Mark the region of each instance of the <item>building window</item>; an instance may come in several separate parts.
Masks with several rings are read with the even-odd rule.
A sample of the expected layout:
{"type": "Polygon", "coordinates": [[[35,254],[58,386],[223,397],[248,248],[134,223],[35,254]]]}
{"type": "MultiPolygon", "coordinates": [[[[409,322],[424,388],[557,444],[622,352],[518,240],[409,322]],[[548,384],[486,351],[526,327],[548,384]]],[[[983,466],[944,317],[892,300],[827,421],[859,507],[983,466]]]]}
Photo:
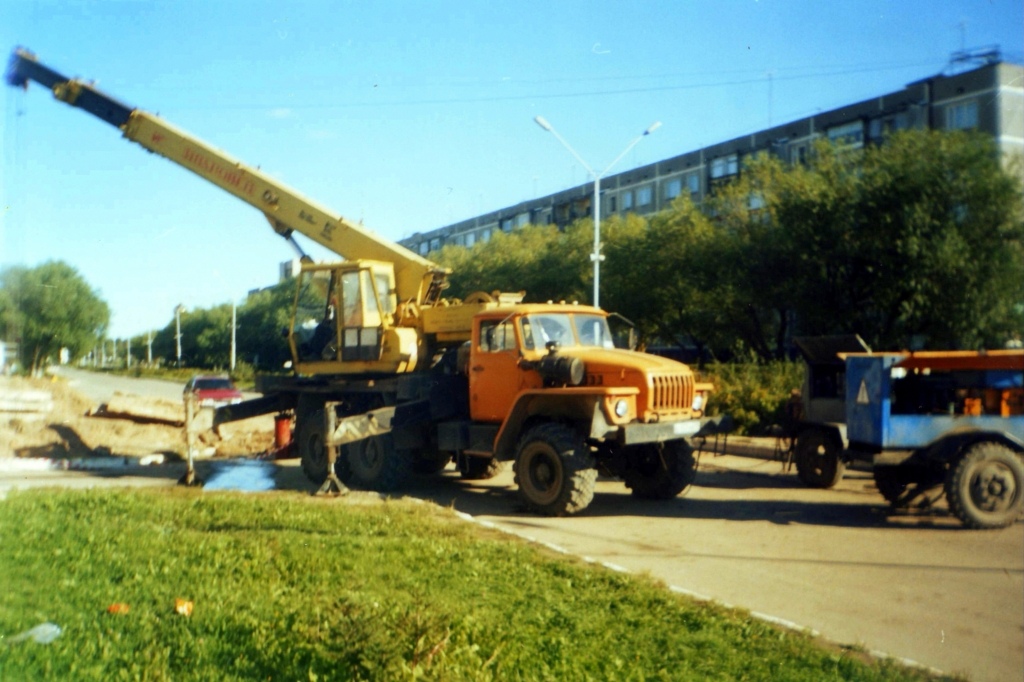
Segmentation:
{"type": "Polygon", "coordinates": [[[528,212],[524,212],[517,215],[515,222],[516,228],[522,228],[530,223],[530,216],[528,212]]]}
{"type": "Polygon", "coordinates": [[[428,254],[430,249],[429,246],[429,242],[425,241],[419,244],[419,253],[424,256],[428,254]]]}
{"type": "Polygon", "coordinates": [[[666,183],[665,188],[665,195],[667,200],[673,199],[679,196],[682,191],[682,180],[679,178],[673,178],[666,183]]]}
{"type": "Polygon", "coordinates": [[[466,234],[465,241],[465,246],[471,247],[475,244],[476,240],[476,232],[471,232],[466,234]]]}
{"type": "Polygon", "coordinates": [[[698,196],[700,192],[700,178],[698,173],[694,172],[686,175],[687,188],[690,193],[692,198],[698,196]]]}
{"type": "Polygon", "coordinates": [[[609,198],[609,212],[613,213],[617,211],[617,199],[614,195],[609,198]]]}
{"type": "Polygon", "coordinates": [[[739,169],[738,162],[738,154],[732,154],[727,156],[714,159],[711,166],[711,178],[716,179],[723,178],[729,176],[736,175],[739,169]]]}
{"type": "Polygon", "coordinates": [[[430,241],[430,251],[435,251],[439,249],[441,245],[441,241],[440,238],[435,238],[430,241]]]}
{"type": "Polygon", "coordinates": [[[491,228],[483,228],[481,235],[481,240],[484,242],[489,242],[491,238],[491,228]]]}
{"type": "Polygon", "coordinates": [[[946,128],[951,129],[968,129],[977,128],[979,123],[979,111],[977,99],[950,105],[946,108],[946,128]]]}
{"type": "Polygon", "coordinates": [[[828,130],[828,139],[833,143],[843,147],[854,148],[863,146],[864,138],[864,126],[862,120],[853,122],[833,127],[828,130]]]}
{"type": "Polygon", "coordinates": [[[637,207],[646,207],[650,205],[652,201],[652,190],[650,186],[645,186],[637,189],[637,207]]]}
{"type": "Polygon", "coordinates": [[[505,219],[501,220],[500,225],[502,231],[506,232],[510,232],[513,228],[513,221],[510,217],[505,219]]]}
{"type": "Polygon", "coordinates": [[[626,211],[632,209],[633,205],[633,194],[631,191],[627,191],[622,194],[622,210],[626,211]]]}
{"type": "Polygon", "coordinates": [[[792,147],[790,151],[791,159],[790,157],[790,162],[795,165],[806,165],[807,161],[807,150],[808,148],[806,144],[800,144],[792,147]]]}

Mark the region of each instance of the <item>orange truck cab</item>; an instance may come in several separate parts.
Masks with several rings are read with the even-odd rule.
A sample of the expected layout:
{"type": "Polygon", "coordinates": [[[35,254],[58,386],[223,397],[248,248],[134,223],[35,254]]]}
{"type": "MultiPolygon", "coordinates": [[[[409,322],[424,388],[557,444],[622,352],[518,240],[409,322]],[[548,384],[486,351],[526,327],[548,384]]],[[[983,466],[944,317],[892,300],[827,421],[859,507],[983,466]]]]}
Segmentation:
{"type": "Polygon", "coordinates": [[[520,496],[531,510],[554,515],[578,512],[591,502],[598,473],[621,478],[637,497],[663,499],[674,497],[689,488],[695,474],[695,462],[688,438],[712,432],[722,424],[703,415],[711,385],[697,382],[689,366],[669,359],[615,347],[605,311],[587,306],[560,304],[519,304],[489,309],[475,316],[470,341],[460,349],[457,374],[466,376],[468,415],[438,424],[438,449],[452,453],[464,477],[479,478],[490,476],[503,461],[513,461],[520,496]]]}

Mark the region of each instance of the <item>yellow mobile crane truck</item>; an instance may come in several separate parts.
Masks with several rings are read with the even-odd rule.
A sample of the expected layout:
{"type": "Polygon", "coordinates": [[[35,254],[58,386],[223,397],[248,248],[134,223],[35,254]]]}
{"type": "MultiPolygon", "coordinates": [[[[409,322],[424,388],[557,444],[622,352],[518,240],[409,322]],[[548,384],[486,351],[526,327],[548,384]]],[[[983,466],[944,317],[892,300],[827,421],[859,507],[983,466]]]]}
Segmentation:
{"type": "Polygon", "coordinates": [[[638,498],[671,499],[687,489],[695,476],[695,460],[688,439],[724,426],[703,414],[710,385],[697,383],[692,371],[683,363],[615,347],[604,310],[572,304],[523,304],[521,294],[474,294],[461,301],[442,298],[449,271],[315,203],[253,167],[244,164],[152,114],[123,104],[84,81],[68,78],[41,64],[30,51],[15,49],[5,77],[9,85],[26,88],[31,80],[49,88],[57,99],[81,109],[120,129],[124,137],[200,176],[262,212],[274,230],[301,251],[293,236],[297,231],[348,260],[330,264],[303,263],[297,282],[294,310],[287,336],[293,359],[293,374],[257,376],[257,389],[263,397],[216,410],[215,422],[221,423],[263,414],[292,412],[295,419],[295,443],[306,475],[316,484],[336,482],[383,491],[396,489],[410,472],[437,472],[454,460],[464,478],[491,478],[504,461],[513,461],[519,493],[528,508],[543,514],[570,514],[584,509],[591,501],[598,472],[620,477],[638,498]]]}

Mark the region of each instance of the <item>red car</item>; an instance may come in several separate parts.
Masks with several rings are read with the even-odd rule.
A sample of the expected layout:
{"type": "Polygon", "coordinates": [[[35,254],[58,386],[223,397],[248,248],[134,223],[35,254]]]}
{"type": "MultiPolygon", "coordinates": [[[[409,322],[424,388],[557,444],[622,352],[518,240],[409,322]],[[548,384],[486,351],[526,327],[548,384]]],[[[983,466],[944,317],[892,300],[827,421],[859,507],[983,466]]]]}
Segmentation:
{"type": "Polygon", "coordinates": [[[227,377],[212,375],[198,375],[191,378],[187,383],[184,390],[185,395],[191,394],[195,396],[197,403],[200,407],[217,407],[241,402],[243,398],[242,394],[227,377]]]}

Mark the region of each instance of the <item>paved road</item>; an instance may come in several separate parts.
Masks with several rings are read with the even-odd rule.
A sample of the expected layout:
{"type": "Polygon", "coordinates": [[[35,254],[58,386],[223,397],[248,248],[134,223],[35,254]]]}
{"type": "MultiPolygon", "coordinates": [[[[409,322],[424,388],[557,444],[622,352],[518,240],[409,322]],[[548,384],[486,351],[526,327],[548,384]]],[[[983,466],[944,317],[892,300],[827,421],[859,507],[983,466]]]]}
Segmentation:
{"type": "MultiPolygon", "coordinates": [[[[510,471],[488,482],[463,482],[451,468],[441,476],[415,479],[408,493],[446,505],[515,533],[564,548],[571,553],[651,575],[686,591],[810,628],[835,641],[912,660],[951,673],[967,673],[975,682],[1020,680],[1024,660],[1024,523],[999,531],[967,531],[941,508],[936,512],[889,516],[867,473],[852,472],[831,492],[805,489],[777,463],[735,456],[704,457],[696,485],[688,496],[667,502],[634,501],[620,483],[600,480],[594,502],[581,516],[552,519],[525,514],[518,506],[510,471]]],[[[58,482],[66,475],[73,485],[100,483],[172,484],[183,471],[180,464],[143,472],[140,478],[117,478],[114,474],[40,473],[13,483],[17,485],[58,482]]],[[[274,467],[272,475],[279,489],[310,490],[294,461],[274,467]]]]}
{"type": "Polygon", "coordinates": [[[56,374],[67,379],[69,386],[98,404],[107,402],[117,392],[178,401],[182,400],[183,382],[144,378],[136,378],[86,371],[66,366],[60,366],[51,370],[56,374]]]}

